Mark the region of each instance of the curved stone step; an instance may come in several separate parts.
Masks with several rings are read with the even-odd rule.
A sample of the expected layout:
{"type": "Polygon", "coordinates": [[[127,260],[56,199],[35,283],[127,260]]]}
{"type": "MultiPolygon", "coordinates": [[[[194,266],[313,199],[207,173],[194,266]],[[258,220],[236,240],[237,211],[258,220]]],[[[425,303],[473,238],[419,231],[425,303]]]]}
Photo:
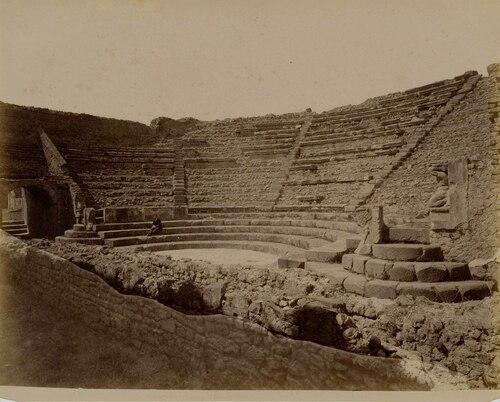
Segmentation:
{"type": "Polygon", "coordinates": [[[340,262],[342,257],[348,250],[345,239],[341,239],[336,241],[330,245],[327,245],[320,247],[313,248],[306,251],[306,255],[307,261],[312,261],[333,263],[340,262]]]}
{"type": "MultiPolygon", "coordinates": [[[[163,228],[172,227],[205,226],[239,225],[242,226],[287,226],[304,227],[334,230],[341,232],[346,232],[340,237],[360,237],[357,233],[358,227],[354,222],[347,222],[316,218],[309,218],[301,219],[286,217],[246,217],[242,218],[234,217],[220,217],[214,218],[162,221],[163,228]]],[[[98,232],[105,231],[132,229],[149,229],[151,226],[151,222],[131,222],[127,223],[106,223],[94,225],[93,229],[98,232]]],[[[222,214],[226,216],[231,214],[222,214]]]]}
{"type": "Polygon", "coordinates": [[[332,243],[326,240],[318,239],[302,236],[281,234],[259,233],[236,233],[193,233],[162,235],[156,235],[151,237],[143,236],[104,239],[104,243],[109,246],[114,247],[143,244],[151,241],[150,239],[157,243],[162,242],[202,241],[232,240],[282,243],[305,249],[327,245],[332,243]]]}
{"type": "Polygon", "coordinates": [[[64,236],[70,238],[96,238],[98,237],[96,232],[92,231],[86,231],[80,230],[76,231],[73,229],[69,229],[71,230],[67,230],[64,232],[64,236]]]}
{"type": "Polygon", "coordinates": [[[371,252],[374,257],[387,260],[400,261],[443,261],[443,254],[441,248],[436,245],[417,244],[397,243],[387,243],[383,244],[371,244],[371,252]]]}
{"type": "Polygon", "coordinates": [[[347,271],[338,264],[331,264],[309,261],[305,263],[305,269],[324,275],[330,279],[330,282],[342,286],[345,291],[367,297],[372,297],[386,299],[394,299],[401,295],[423,296],[432,301],[439,302],[458,302],[472,300],[479,300],[491,295],[494,287],[494,283],[490,281],[467,280],[433,283],[411,282],[406,282],[368,278],[363,275],[347,271]]]}
{"type": "MultiPolygon", "coordinates": [[[[256,211],[255,208],[246,210],[240,210],[229,207],[201,207],[189,207],[189,219],[205,219],[209,218],[222,219],[239,219],[237,218],[246,219],[279,219],[283,218],[288,219],[307,219],[330,220],[340,222],[348,223],[351,225],[356,226],[355,222],[349,221],[349,215],[343,212],[322,212],[300,211],[292,210],[272,211],[256,211]]],[[[277,206],[276,208],[281,208],[277,206]]]]}
{"type": "Polygon", "coordinates": [[[184,249],[224,248],[243,249],[263,252],[277,255],[278,257],[305,258],[304,250],[297,247],[279,243],[252,241],[226,240],[212,240],[208,241],[189,241],[152,243],[145,243],[140,245],[126,246],[123,248],[128,249],[135,249],[139,248],[151,251],[158,251],[184,249]]]}
{"type": "Polygon", "coordinates": [[[371,279],[392,280],[402,282],[434,282],[457,281],[464,281],[472,279],[468,264],[442,261],[427,262],[407,261],[394,261],[381,259],[355,254],[345,254],[342,258],[342,264],[345,269],[354,273],[363,275],[371,279]]]}
{"type": "MultiPolygon", "coordinates": [[[[327,240],[333,242],[337,240],[337,232],[331,230],[305,227],[285,226],[273,226],[247,225],[243,226],[223,225],[218,226],[212,225],[204,225],[206,226],[166,227],[162,228],[162,234],[176,234],[199,233],[245,233],[249,232],[254,233],[285,234],[310,237],[327,240]]],[[[127,229],[104,231],[97,232],[99,237],[106,239],[134,236],[143,236],[148,234],[149,228],[145,229],[127,229]]]]}
{"type": "Polygon", "coordinates": [[[102,245],[104,244],[104,240],[100,238],[74,238],[61,236],[57,236],[55,239],[56,244],[57,243],[79,243],[89,245],[102,245]]]}

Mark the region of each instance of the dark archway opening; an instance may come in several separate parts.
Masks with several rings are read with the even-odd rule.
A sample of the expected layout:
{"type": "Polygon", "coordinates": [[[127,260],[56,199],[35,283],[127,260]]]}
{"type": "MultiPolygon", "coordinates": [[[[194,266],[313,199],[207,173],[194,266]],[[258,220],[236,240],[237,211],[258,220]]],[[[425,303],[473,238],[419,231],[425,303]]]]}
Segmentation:
{"type": "Polygon", "coordinates": [[[2,229],[13,235],[22,238],[43,238],[54,239],[57,234],[57,206],[49,192],[39,187],[33,186],[17,187],[10,191],[7,196],[7,200],[2,200],[3,207],[2,212],[2,229]]]}

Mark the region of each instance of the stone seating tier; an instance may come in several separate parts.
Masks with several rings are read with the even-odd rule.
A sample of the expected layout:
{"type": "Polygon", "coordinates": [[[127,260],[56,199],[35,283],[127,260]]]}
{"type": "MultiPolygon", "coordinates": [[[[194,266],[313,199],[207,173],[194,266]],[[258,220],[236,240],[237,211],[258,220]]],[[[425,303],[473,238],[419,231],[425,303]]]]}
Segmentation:
{"type": "Polygon", "coordinates": [[[352,222],[349,214],[344,212],[344,208],[339,206],[332,205],[322,206],[313,211],[309,208],[303,206],[289,205],[284,205],[280,206],[268,207],[252,207],[248,208],[238,207],[216,207],[212,206],[198,207],[189,207],[189,217],[192,219],[241,219],[248,224],[264,219],[265,222],[272,222],[278,219],[284,225],[288,224],[287,221],[296,226],[321,227],[333,229],[353,233],[358,233],[359,229],[356,223],[352,222]],[[325,220],[327,223],[320,223],[325,220]]]}
{"type": "Polygon", "coordinates": [[[301,130],[298,128],[290,128],[284,129],[278,128],[280,129],[264,130],[256,130],[255,133],[256,136],[273,135],[291,135],[296,134],[301,130]]]}
{"type": "Polygon", "coordinates": [[[446,80],[441,83],[431,84],[422,88],[417,88],[406,91],[398,96],[389,95],[375,99],[381,106],[372,108],[360,107],[348,110],[323,113],[314,117],[314,123],[330,121],[335,121],[339,122],[351,120],[357,120],[372,117],[380,117],[386,113],[399,113],[404,112],[415,106],[422,108],[427,108],[440,105],[445,103],[456,93],[457,93],[466,80],[468,76],[465,75],[452,81],[446,80]]]}
{"type": "Polygon", "coordinates": [[[173,188],[171,178],[169,182],[159,180],[155,181],[150,180],[148,181],[135,181],[131,182],[123,181],[99,181],[85,182],[86,188],[91,191],[100,190],[104,190],[109,191],[110,195],[118,193],[128,193],[141,192],[145,193],[158,194],[158,196],[168,196],[172,194],[173,188]]]}
{"type": "Polygon", "coordinates": [[[272,141],[263,141],[257,145],[247,146],[242,146],[242,150],[244,153],[248,152],[257,151],[261,151],[270,149],[274,150],[283,149],[289,149],[293,144],[289,141],[278,141],[280,142],[272,141]]]}
{"type": "Polygon", "coordinates": [[[450,79],[442,80],[436,82],[413,88],[404,91],[403,94],[416,94],[414,93],[423,94],[427,94],[437,89],[441,89],[446,88],[447,84],[450,87],[464,82],[468,78],[472,75],[477,75],[477,72],[469,72],[458,76],[451,80],[450,79]]]}
{"type": "Polygon", "coordinates": [[[330,156],[352,154],[363,154],[372,152],[381,151],[392,149],[392,150],[401,148],[406,142],[401,139],[363,147],[348,147],[341,149],[335,149],[335,148],[323,150],[326,147],[321,147],[320,150],[317,150],[313,147],[309,147],[303,152],[303,156],[308,157],[315,157],[330,156]]]}
{"type": "Polygon", "coordinates": [[[379,145],[390,142],[397,141],[401,138],[394,129],[390,131],[385,131],[372,134],[345,136],[340,137],[338,136],[331,137],[325,136],[321,139],[307,140],[301,143],[301,150],[305,147],[316,147],[320,146],[324,148],[324,146],[332,147],[336,149],[345,149],[365,147],[366,148],[375,145],[379,145]]]}
{"type": "Polygon", "coordinates": [[[105,155],[112,156],[137,156],[173,158],[174,154],[172,149],[152,148],[122,148],[118,147],[112,148],[93,148],[83,149],[69,148],[64,145],[57,146],[58,148],[63,155],[86,156],[98,155],[99,156],[105,155]]]}
{"type": "Polygon", "coordinates": [[[207,243],[216,242],[241,242],[250,244],[257,243],[282,251],[285,244],[286,251],[294,251],[292,262],[286,260],[282,261],[283,266],[289,266],[295,264],[303,265],[306,259],[317,261],[339,261],[342,254],[346,252],[346,238],[359,236],[341,229],[346,229],[353,231],[359,229],[351,222],[340,222],[314,219],[262,218],[262,214],[258,214],[259,218],[184,220],[163,222],[164,228],[162,234],[149,237],[145,236],[149,230],[150,222],[137,222],[114,224],[98,224],[94,226],[95,232],[89,232],[85,235],[80,235],[74,231],[67,231],[66,236],[56,240],[73,242],[82,239],[87,244],[103,244],[94,237],[95,233],[109,246],[117,247],[155,243],[168,243],[166,247],[174,247],[187,248],[186,244],[201,242],[207,243]]]}
{"type": "MultiPolygon", "coordinates": [[[[163,228],[179,228],[214,226],[241,226],[290,227],[320,229],[320,232],[324,232],[324,229],[336,231],[337,237],[356,237],[359,228],[353,221],[338,221],[338,214],[326,213],[303,213],[257,212],[221,213],[210,213],[191,214],[190,219],[182,220],[174,220],[162,221],[163,228]]],[[[151,222],[128,222],[124,223],[100,223],[93,226],[94,232],[104,232],[120,230],[128,230],[149,229],[151,226],[151,222]]]]}
{"type": "MultiPolygon", "coordinates": [[[[328,245],[329,243],[315,240],[325,240],[331,242],[337,241],[337,232],[330,230],[302,227],[283,226],[231,225],[202,225],[204,226],[168,227],[163,228],[162,232],[162,236],[186,235],[198,235],[209,236],[212,234],[233,234],[237,235],[241,234],[245,234],[284,235],[294,240],[303,240],[303,245],[310,246],[311,242],[318,246],[328,245]],[[304,240],[308,237],[314,238],[314,240],[304,240]]],[[[111,230],[98,232],[98,236],[104,239],[120,239],[132,237],[139,237],[147,235],[149,228],[144,229],[131,229],[111,230]]],[[[285,243],[291,240],[285,239],[285,243]]]]}
{"type": "Polygon", "coordinates": [[[273,140],[292,139],[296,139],[297,137],[297,133],[287,133],[281,134],[272,133],[268,134],[264,134],[258,137],[259,141],[263,140],[267,140],[269,141],[273,140]]]}
{"type": "Polygon", "coordinates": [[[292,170],[290,177],[298,179],[305,178],[316,178],[325,175],[329,176],[334,175],[356,173],[372,173],[374,176],[379,173],[377,170],[388,166],[392,166],[392,161],[387,159],[386,155],[393,155],[397,154],[398,150],[387,150],[391,152],[382,152],[380,151],[345,155],[327,158],[309,158],[296,161],[293,166],[298,168],[302,171],[297,175],[295,175],[296,170],[292,170]],[[303,166],[317,166],[314,170],[308,168],[307,170],[300,169],[303,166]],[[311,171],[309,175],[308,171],[311,171]]]}
{"type": "Polygon", "coordinates": [[[254,157],[261,158],[269,160],[270,159],[279,157],[284,158],[288,155],[291,147],[287,148],[283,148],[265,149],[254,150],[250,151],[246,151],[244,155],[248,156],[249,157],[254,157]]]}
{"type": "MultiPolygon", "coordinates": [[[[427,104],[431,104],[437,100],[435,99],[430,99],[426,98],[417,104],[419,105],[403,103],[396,106],[379,106],[369,109],[359,110],[355,109],[345,112],[324,113],[313,116],[313,125],[315,126],[321,123],[329,122],[334,123],[348,123],[354,121],[359,121],[367,119],[375,119],[382,120],[386,119],[388,115],[409,116],[415,113],[415,106],[426,106],[427,104]]],[[[442,101],[446,102],[443,96],[442,101]]]]}
{"type": "Polygon", "coordinates": [[[305,141],[314,140],[330,139],[332,140],[345,138],[349,138],[359,136],[367,136],[372,135],[374,136],[388,134],[396,134],[402,130],[396,129],[390,129],[386,127],[369,127],[371,128],[366,128],[349,131],[340,130],[336,129],[332,131],[329,129],[327,130],[313,131],[306,133],[305,137],[305,141]]]}
{"type": "Polygon", "coordinates": [[[292,128],[295,129],[295,126],[303,124],[304,120],[303,118],[299,118],[301,119],[285,120],[278,120],[273,122],[257,123],[254,125],[257,131],[271,130],[288,129],[292,128]]]}
{"type": "Polygon", "coordinates": [[[345,206],[356,200],[363,199],[372,189],[371,185],[367,185],[362,181],[358,181],[356,182],[337,182],[325,184],[319,183],[307,185],[288,186],[284,186],[282,192],[278,205],[283,205],[296,204],[299,197],[306,196],[324,196],[322,203],[329,204],[341,205],[345,206]]]}
{"type": "MultiPolygon", "coordinates": [[[[282,182],[283,186],[305,186],[327,184],[343,183],[364,182],[368,182],[373,179],[373,176],[368,174],[351,174],[343,176],[336,175],[335,177],[329,176],[322,178],[301,179],[297,180],[290,179],[282,182]]],[[[314,198],[318,198],[318,196],[314,196],[314,198]]],[[[303,199],[305,197],[299,197],[303,199]]]]}
{"type": "Polygon", "coordinates": [[[105,182],[103,183],[114,182],[122,182],[124,185],[136,183],[148,183],[153,185],[156,184],[169,187],[171,187],[171,177],[164,175],[146,175],[128,174],[112,175],[107,172],[104,174],[81,174],[80,177],[82,180],[94,183],[105,182]]]}
{"type": "Polygon", "coordinates": [[[173,163],[173,158],[164,158],[142,157],[122,157],[116,156],[112,157],[106,156],[67,156],[66,159],[68,163],[73,164],[79,163],[83,164],[88,163],[95,163],[118,164],[122,165],[131,164],[139,164],[146,163],[154,165],[160,165],[165,166],[172,167],[173,163]]]}

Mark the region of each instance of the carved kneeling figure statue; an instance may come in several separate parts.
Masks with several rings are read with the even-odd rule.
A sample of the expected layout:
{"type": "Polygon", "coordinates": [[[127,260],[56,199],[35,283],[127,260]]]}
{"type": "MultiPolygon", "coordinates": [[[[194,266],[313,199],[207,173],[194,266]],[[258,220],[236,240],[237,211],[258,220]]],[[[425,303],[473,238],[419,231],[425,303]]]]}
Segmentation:
{"type": "Polygon", "coordinates": [[[427,203],[428,208],[437,208],[442,207],[449,206],[449,188],[448,181],[447,166],[442,164],[438,164],[431,166],[431,173],[436,177],[438,183],[438,187],[427,203]]]}

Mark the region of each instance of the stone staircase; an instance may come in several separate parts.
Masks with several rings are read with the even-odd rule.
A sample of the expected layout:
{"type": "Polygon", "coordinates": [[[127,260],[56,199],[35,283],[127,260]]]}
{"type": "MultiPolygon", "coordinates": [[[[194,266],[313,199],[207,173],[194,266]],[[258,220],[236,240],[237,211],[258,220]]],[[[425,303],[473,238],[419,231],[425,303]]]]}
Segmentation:
{"type": "Polygon", "coordinates": [[[21,239],[29,239],[29,232],[27,224],[21,220],[7,220],[2,222],[1,229],[10,234],[21,239]]]}
{"type": "Polygon", "coordinates": [[[185,165],[180,142],[175,141],[174,144],[174,181],[173,185],[174,199],[174,205],[177,206],[184,207],[188,204],[186,192],[185,171],[185,165]]]}
{"type": "Polygon", "coordinates": [[[442,250],[439,246],[428,244],[428,235],[425,228],[396,227],[389,229],[390,236],[388,240],[397,240],[393,243],[365,244],[359,249],[359,254],[347,253],[342,256],[342,264],[328,264],[307,261],[305,265],[306,269],[327,276],[332,282],[341,286],[345,291],[367,297],[394,299],[401,295],[423,296],[435,302],[457,302],[480,299],[491,295],[496,286],[495,282],[476,280],[472,275],[467,263],[461,263],[444,261],[442,250]]]}
{"type": "Polygon", "coordinates": [[[299,154],[301,145],[303,142],[307,133],[312,122],[312,114],[308,114],[305,119],[293,146],[290,150],[288,158],[282,167],[280,171],[280,176],[282,180],[275,181],[272,185],[270,191],[276,195],[272,206],[275,206],[278,202],[282,194],[283,183],[287,181],[289,176],[290,171],[299,154]]]}

